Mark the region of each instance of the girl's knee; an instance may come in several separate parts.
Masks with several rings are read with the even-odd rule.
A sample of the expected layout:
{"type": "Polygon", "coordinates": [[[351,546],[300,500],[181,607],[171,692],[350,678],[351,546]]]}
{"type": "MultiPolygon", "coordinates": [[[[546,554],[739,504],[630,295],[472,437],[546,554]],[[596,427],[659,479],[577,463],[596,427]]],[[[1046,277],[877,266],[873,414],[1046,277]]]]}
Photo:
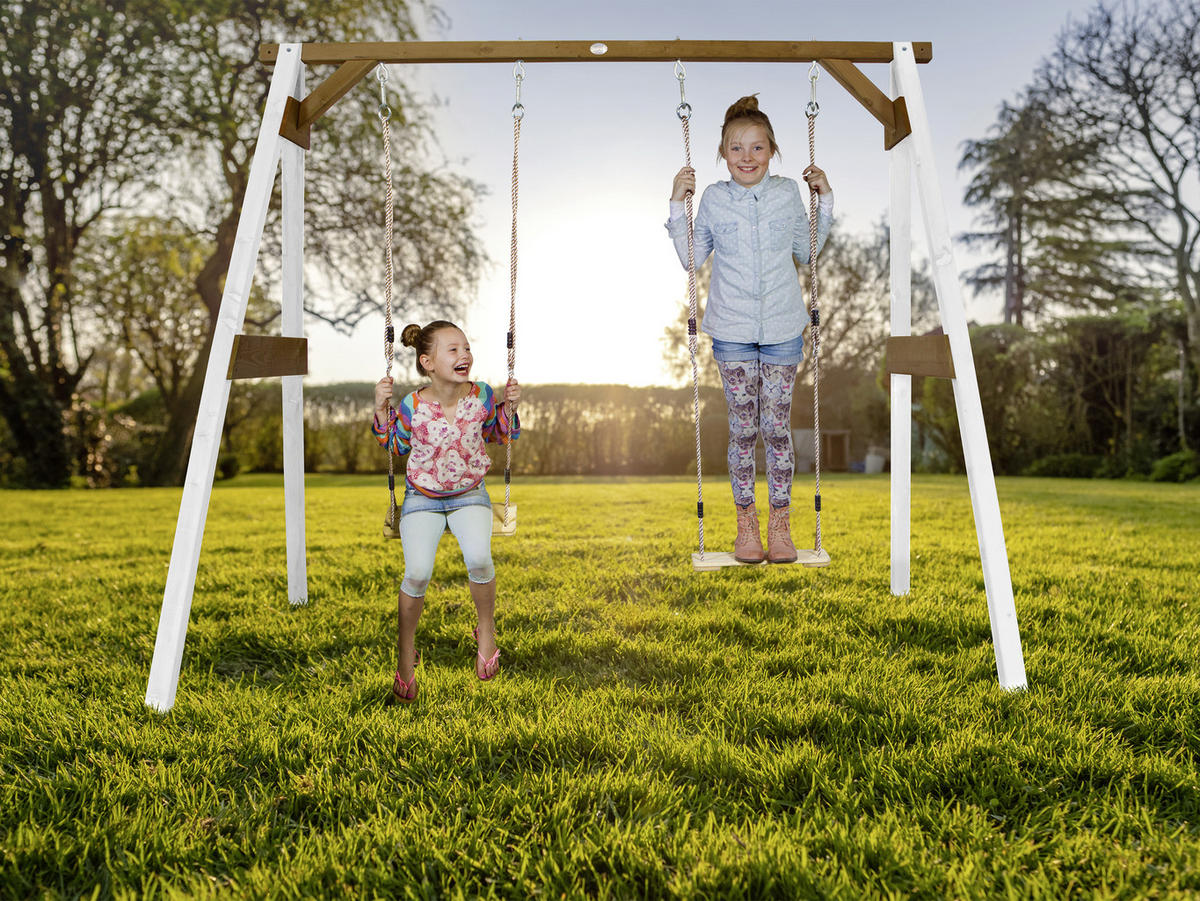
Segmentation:
{"type": "Polygon", "coordinates": [[[773,419],[765,420],[760,423],[760,430],[765,443],[769,443],[773,446],[778,447],[785,445],[790,447],[791,431],[789,422],[773,419]]]}
{"type": "Polygon", "coordinates": [[[496,567],[492,563],[492,556],[491,551],[485,551],[481,547],[480,551],[469,551],[465,548],[462,555],[462,562],[467,565],[467,578],[476,584],[486,584],[496,577],[496,567]]]}
{"type": "Polygon", "coordinates": [[[418,577],[406,572],[401,584],[401,591],[414,599],[423,598],[431,578],[431,574],[427,575],[423,578],[418,577]]]}
{"type": "Polygon", "coordinates": [[[464,561],[467,567],[468,577],[472,583],[485,584],[495,579],[495,569],[490,553],[486,558],[479,557],[471,558],[464,556],[464,561]]]}
{"type": "Polygon", "coordinates": [[[728,424],[729,437],[732,442],[740,444],[753,443],[757,439],[759,432],[759,425],[754,419],[747,417],[738,417],[730,416],[728,424]]]}

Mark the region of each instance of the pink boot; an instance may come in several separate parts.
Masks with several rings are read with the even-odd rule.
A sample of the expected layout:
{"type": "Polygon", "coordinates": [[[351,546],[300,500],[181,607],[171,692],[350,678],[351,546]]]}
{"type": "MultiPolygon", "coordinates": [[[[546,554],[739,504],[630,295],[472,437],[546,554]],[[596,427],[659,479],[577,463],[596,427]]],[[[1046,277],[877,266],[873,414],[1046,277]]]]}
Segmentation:
{"type": "Polygon", "coordinates": [[[790,535],[790,507],[775,508],[771,507],[768,519],[768,560],[772,563],[791,563],[797,560],[798,554],[790,535]]]}
{"type": "Polygon", "coordinates": [[[734,554],[736,560],[743,563],[761,563],[765,557],[760,535],[759,523],[754,503],[745,508],[737,507],[737,537],[735,541],[734,554]]]}

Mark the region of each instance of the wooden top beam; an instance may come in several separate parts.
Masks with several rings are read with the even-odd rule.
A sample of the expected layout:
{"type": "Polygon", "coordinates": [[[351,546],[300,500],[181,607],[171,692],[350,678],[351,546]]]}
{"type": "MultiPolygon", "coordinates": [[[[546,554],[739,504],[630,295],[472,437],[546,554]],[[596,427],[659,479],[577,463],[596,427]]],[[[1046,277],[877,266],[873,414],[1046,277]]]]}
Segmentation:
{"type": "MultiPolygon", "coordinates": [[[[804,63],[824,59],[843,60],[852,63],[887,63],[893,60],[892,42],[780,41],[714,41],[673,40],[669,41],[512,41],[490,42],[449,41],[304,43],[301,58],[305,64],[341,64],[353,61],[399,64],[403,63],[546,62],[610,61],[615,62],[657,61],[714,62],[781,62],[804,63]]],[[[932,42],[911,42],[915,62],[928,64],[932,59],[932,42]]],[[[262,44],[260,48],[260,62],[272,66],[278,55],[278,44],[262,44]]]]}

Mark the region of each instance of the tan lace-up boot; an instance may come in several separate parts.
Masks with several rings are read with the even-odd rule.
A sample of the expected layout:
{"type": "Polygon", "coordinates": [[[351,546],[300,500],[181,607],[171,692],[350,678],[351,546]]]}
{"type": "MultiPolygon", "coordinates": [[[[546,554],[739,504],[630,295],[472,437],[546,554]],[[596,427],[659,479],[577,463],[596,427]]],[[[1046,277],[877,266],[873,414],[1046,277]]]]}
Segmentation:
{"type": "Polygon", "coordinates": [[[790,507],[771,507],[768,519],[767,536],[768,534],[767,559],[772,563],[790,563],[797,560],[798,554],[790,535],[790,507]]]}
{"type": "Polygon", "coordinates": [[[745,508],[737,507],[737,537],[735,541],[734,552],[735,559],[744,563],[761,563],[765,555],[760,535],[760,526],[754,503],[745,508]]]}

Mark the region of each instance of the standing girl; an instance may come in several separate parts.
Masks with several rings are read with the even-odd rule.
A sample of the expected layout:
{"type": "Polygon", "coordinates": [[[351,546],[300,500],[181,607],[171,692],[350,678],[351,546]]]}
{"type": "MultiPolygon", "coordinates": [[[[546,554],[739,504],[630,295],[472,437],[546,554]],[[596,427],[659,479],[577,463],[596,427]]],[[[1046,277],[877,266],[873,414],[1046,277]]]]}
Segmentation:
{"type": "Polygon", "coordinates": [[[515,379],[510,379],[499,403],[489,385],[469,379],[473,358],[465,334],[451,322],[437,320],[423,327],[411,323],[402,330],[401,343],[415,349],[417,370],[431,382],[405,396],[396,410],[391,407],[392,378],[385,377],[376,384],[373,434],[392,454],[409,456],[400,525],[405,570],[398,601],[398,665],[389,702],[411,702],[417,695],[415,635],[440,538],[447,526],[459,542],[467,569],[471,595],[477,612],[475,673],[480,680],[489,680],[498,673],[500,652],[496,646],[494,617],[496,582],[490,547],[492,531],[491,503],[483,481],[490,464],[483,442],[506,443],[520,436],[515,407],[522,393],[515,379]]]}
{"type": "MultiPolygon", "coordinates": [[[[733,554],[741,562],[793,562],[798,556],[790,535],[790,495],[794,464],[790,422],[791,399],[797,368],[803,357],[803,334],[808,318],[795,262],[809,263],[810,229],[801,192],[795,180],[767,174],[769,162],[779,151],[771,124],[754,96],[740,98],[726,111],[719,150],[732,178],[709,186],[701,197],[694,225],[694,257],[698,266],[713,253],[711,281],[702,329],[710,335],[728,406],[729,430],[728,466],[737,512],[738,531],[733,554]],[[760,433],[764,443],[770,509],[765,553],[761,539],[755,503],[755,448],[760,433]]],[[[687,229],[684,200],[695,191],[695,171],[685,166],[674,177],[668,228],[683,267],[688,265],[687,229]]],[[[819,193],[818,252],[824,244],[832,224],[833,192],[823,171],[812,164],[801,173],[810,191],[819,193]]]]}

